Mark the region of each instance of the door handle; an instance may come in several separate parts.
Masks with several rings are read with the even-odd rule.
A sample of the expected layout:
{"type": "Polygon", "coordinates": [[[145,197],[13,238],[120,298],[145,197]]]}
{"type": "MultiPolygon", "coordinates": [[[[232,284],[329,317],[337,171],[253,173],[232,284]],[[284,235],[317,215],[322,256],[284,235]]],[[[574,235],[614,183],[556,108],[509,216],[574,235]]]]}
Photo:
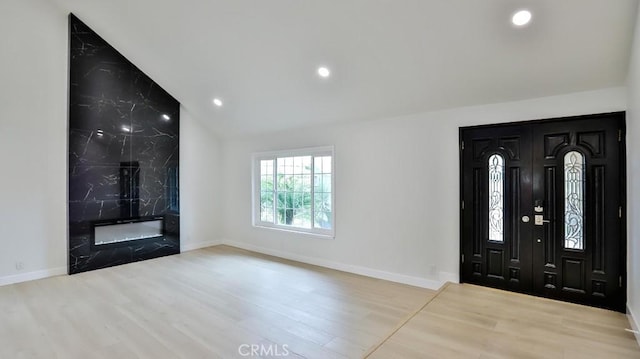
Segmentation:
{"type": "Polygon", "coordinates": [[[543,217],[543,215],[535,215],[534,218],[534,224],[540,226],[541,226],[545,223],[550,223],[550,220],[545,220],[543,217]]]}

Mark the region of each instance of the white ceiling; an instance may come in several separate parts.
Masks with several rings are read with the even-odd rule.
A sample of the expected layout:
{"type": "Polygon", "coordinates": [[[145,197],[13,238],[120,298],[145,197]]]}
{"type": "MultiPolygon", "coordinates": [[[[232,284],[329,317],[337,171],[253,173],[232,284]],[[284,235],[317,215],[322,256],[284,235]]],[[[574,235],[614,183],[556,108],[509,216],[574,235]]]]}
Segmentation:
{"type": "Polygon", "coordinates": [[[235,136],[338,122],[382,118],[462,106],[501,102],[623,85],[626,77],[630,46],[638,0],[254,0],[54,0],[64,12],[73,12],[180,101],[188,111],[223,136],[235,136]],[[510,15],[522,7],[534,12],[530,26],[516,30],[510,23],[510,15]],[[332,77],[323,81],[314,72],[321,63],[332,69],[332,77]],[[220,109],[212,105],[212,97],[220,97],[225,103],[220,109]]]}

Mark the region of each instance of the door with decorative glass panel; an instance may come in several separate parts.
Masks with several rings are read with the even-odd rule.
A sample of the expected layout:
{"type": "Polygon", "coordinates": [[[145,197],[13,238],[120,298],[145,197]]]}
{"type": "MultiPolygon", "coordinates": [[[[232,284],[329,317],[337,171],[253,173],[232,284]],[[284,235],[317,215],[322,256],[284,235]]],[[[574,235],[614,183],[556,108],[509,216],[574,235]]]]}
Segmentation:
{"type": "Polygon", "coordinates": [[[461,281],[624,311],[625,298],[625,253],[624,188],[624,113],[605,114],[497,125],[470,127],[460,129],[461,147],[461,281]]]}

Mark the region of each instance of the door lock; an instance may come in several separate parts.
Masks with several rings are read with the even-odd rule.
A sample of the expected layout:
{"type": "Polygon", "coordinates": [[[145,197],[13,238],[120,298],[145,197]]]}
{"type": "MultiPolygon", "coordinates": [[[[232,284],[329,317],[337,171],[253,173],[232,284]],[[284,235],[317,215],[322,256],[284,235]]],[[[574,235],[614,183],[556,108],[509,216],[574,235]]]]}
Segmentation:
{"type": "Polygon", "coordinates": [[[528,223],[530,220],[529,216],[525,216],[527,215],[523,216],[522,217],[522,222],[524,223],[528,223]]]}

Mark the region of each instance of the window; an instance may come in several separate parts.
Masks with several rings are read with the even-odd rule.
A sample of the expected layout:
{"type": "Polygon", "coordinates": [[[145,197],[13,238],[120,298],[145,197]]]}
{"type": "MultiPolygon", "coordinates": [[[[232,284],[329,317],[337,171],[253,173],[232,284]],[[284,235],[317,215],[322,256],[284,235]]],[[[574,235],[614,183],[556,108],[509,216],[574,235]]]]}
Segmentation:
{"type": "Polygon", "coordinates": [[[496,154],[490,156],[488,162],[488,171],[489,175],[488,186],[488,205],[489,221],[488,225],[489,229],[489,240],[499,242],[503,242],[503,235],[504,229],[503,225],[504,209],[504,159],[502,155],[496,154]]]}
{"type": "Polygon", "coordinates": [[[254,154],[253,159],[253,191],[254,195],[253,210],[254,225],[316,234],[334,237],[334,178],[333,147],[327,147],[306,149],[254,154]]]}
{"type": "Polygon", "coordinates": [[[584,191],[585,182],[584,175],[584,156],[579,152],[575,151],[571,151],[564,156],[565,188],[565,248],[571,249],[584,250],[584,244],[583,235],[584,191]]]}

